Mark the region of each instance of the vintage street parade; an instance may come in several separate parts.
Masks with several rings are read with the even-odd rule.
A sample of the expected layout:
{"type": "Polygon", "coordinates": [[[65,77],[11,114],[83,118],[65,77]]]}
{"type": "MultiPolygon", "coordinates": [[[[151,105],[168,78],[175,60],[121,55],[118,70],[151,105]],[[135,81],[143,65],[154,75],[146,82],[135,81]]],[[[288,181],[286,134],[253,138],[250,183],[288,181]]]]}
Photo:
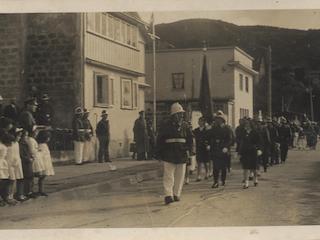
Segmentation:
{"type": "MultiPolygon", "coordinates": [[[[312,225],[320,223],[319,189],[320,172],[318,140],[320,133],[320,70],[318,70],[320,33],[310,25],[296,29],[286,28],[285,23],[261,26],[257,22],[247,25],[238,23],[236,17],[231,22],[222,11],[220,20],[210,17],[189,18],[183,14],[166,21],[174,15],[167,12],[114,12],[0,14],[0,229],[126,227],[188,227],[312,225]]],[[[229,16],[239,16],[236,10],[229,16]]]]}

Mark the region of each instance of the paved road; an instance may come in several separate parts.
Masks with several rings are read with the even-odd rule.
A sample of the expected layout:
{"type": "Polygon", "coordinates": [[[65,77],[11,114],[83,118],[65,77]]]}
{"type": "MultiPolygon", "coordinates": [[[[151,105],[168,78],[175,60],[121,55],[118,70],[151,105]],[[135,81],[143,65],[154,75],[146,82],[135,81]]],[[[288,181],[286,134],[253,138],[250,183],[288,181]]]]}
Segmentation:
{"type": "Polygon", "coordinates": [[[44,201],[22,204],[16,207],[8,207],[0,209],[0,229],[30,228],[71,228],[106,227],[204,227],[225,226],[298,225],[320,224],[320,203],[319,199],[320,193],[320,161],[318,151],[290,151],[287,164],[272,167],[269,172],[262,175],[258,186],[247,189],[242,189],[242,173],[238,164],[234,164],[234,168],[224,188],[211,189],[211,181],[192,182],[184,188],[181,202],[165,206],[163,200],[161,180],[146,181],[136,185],[123,188],[97,195],[83,196],[76,199],[60,201],[48,199],[44,201]]]}

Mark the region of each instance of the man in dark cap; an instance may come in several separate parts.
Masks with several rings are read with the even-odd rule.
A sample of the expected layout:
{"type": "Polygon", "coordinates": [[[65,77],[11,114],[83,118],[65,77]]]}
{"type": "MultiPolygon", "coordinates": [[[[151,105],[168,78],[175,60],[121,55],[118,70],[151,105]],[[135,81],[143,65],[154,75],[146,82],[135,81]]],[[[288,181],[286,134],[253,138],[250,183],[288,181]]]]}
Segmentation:
{"type": "Polygon", "coordinates": [[[22,128],[29,133],[30,136],[36,127],[36,123],[35,119],[33,115],[36,111],[38,106],[38,104],[35,98],[29,98],[29,99],[25,101],[25,108],[21,113],[19,117],[19,122],[22,128]]]}
{"type": "Polygon", "coordinates": [[[103,163],[104,161],[108,162],[112,162],[111,161],[109,157],[109,152],[110,132],[110,127],[108,117],[108,112],[107,114],[106,110],[103,110],[101,114],[101,118],[103,118],[98,122],[96,130],[96,134],[99,141],[99,145],[98,158],[99,163],[103,163]]]}
{"type": "Polygon", "coordinates": [[[38,125],[52,126],[53,109],[49,101],[50,99],[48,95],[49,94],[43,94],[41,98],[37,113],[36,114],[36,120],[38,125]]]}
{"type": "Polygon", "coordinates": [[[228,163],[228,154],[230,154],[229,150],[232,143],[232,132],[225,126],[226,122],[225,114],[217,114],[215,118],[215,124],[209,132],[210,143],[210,147],[213,164],[213,170],[214,182],[212,188],[219,188],[219,177],[221,174],[221,181],[223,187],[225,185],[228,163]]]}
{"type": "Polygon", "coordinates": [[[146,160],[147,158],[147,153],[149,150],[149,142],[148,131],[146,122],[145,117],[145,113],[144,111],[140,111],[139,114],[139,118],[135,121],[133,130],[134,134],[134,140],[136,144],[137,158],[137,160],[146,160]]]}

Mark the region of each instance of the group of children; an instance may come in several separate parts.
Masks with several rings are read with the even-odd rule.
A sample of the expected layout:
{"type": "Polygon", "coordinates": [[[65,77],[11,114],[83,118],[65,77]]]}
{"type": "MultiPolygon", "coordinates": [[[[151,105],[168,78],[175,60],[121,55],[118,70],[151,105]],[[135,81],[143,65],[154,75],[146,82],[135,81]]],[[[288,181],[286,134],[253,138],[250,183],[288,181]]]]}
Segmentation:
{"type": "Polygon", "coordinates": [[[34,128],[32,132],[16,127],[12,121],[8,118],[2,117],[0,119],[0,206],[11,205],[15,205],[19,202],[25,201],[31,198],[35,198],[39,196],[47,196],[44,190],[44,181],[47,176],[55,175],[50,154],[50,151],[47,144],[50,140],[50,132],[46,130],[41,130],[34,128]],[[35,193],[34,182],[34,178],[38,178],[38,191],[35,193]]]}

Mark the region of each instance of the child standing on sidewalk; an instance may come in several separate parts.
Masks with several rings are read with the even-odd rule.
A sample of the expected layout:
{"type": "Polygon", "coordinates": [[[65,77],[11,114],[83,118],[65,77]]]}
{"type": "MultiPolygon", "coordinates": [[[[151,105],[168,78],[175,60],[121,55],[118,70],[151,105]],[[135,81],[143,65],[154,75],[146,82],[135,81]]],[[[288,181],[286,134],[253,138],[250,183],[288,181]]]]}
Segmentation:
{"type": "Polygon", "coordinates": [[[6,205],[5,200],[6,196],[6,192],[8,188],[9,182],[9,169],[8,164],[6,160],[7,150],[7,148],[4,143],[3,145],[3,141],[4,140],[0,139],[0,207],[4,206],[6,205]]]}
{"type": "Polygon", "coordinates": [[[38,130],[34,130],[34,131],[32,134],[32,136],[28,137],[28,142],[27,142],[30,149],[33,160],[33,164],[32,165],[34,177],[38,178],[38,193],[35,195],[40,196],[47,196],[46,194],[42,192],[43,187],[43,183],[45,176],[45,169],[41,154],[40,153],[38,144],[36,140],[38,133],[39,133],[38,130]]]}
{"type": "Polygon", "coordinates": [[[43,176],[40,178],[39,179],[39,194],[43,196],[48,196],[46,192],[45,194],[44,187],[44,180],[46,176],[50,176],[55,175],[49,148],[47,144],[50,140],[50,132],[46,131],[40,131],[38,136],[37,139],[39,146],[40,156],[42,160],[44,168],[43,176]]]}

